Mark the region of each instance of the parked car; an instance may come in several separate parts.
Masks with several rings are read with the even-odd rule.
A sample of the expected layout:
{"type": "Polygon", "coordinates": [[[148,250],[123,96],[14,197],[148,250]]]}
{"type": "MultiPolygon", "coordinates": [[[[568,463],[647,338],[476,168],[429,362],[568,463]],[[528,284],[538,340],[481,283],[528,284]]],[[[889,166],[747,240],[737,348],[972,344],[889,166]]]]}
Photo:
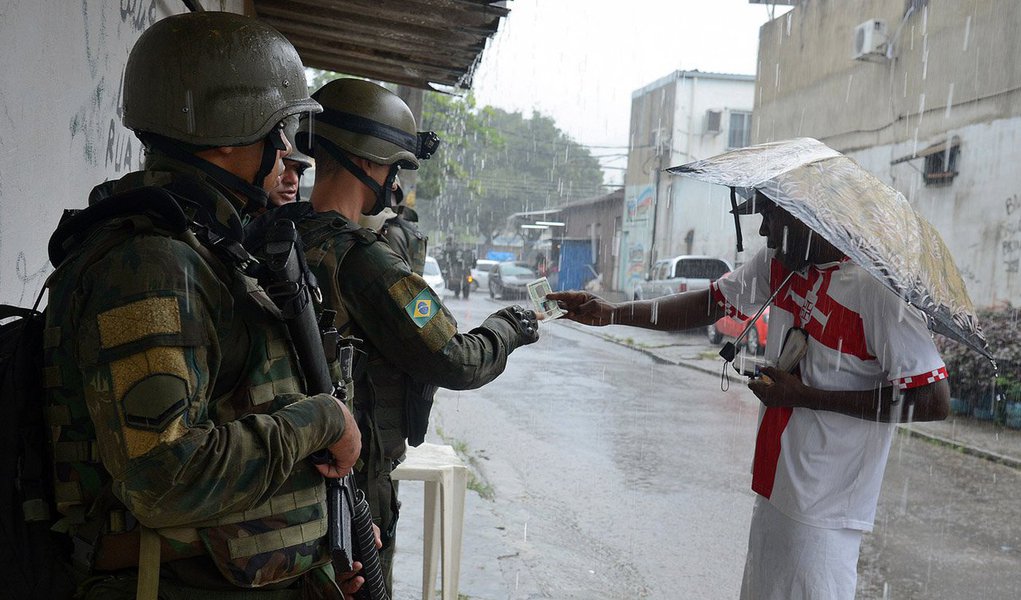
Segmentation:
{"type": "MultiPolygon", "coordinates": [[[[719,344],[725,337],[736,339],[744,329],[749,319],[737,319],[729,316],[725,316],[707,327],[707,333],[710,343],[719,344]]],[[[769,308],[767,307],[761,316],[756,320],[754,325],[749,331],[743,345],[747,353],[753,356],[763,354],[767,343],[769,308]]]]}
{"type": "Polygon", "coordinates": [[[482,287],[488,289],[488,285],[489,273],[493,266],[499,263],[499,261],[487,259],[480,259],[476,261],[476,266],[470,270],[473,278],[472,289],[476,290],[482,287]]]}
{"type": "Polygon", "coordinates": [[[427,256],[425,262],[422,276],[436,294],[441,297],[448,292],[443,275],[437,261],[434,257],[427,256]]]}
{"type": "Polygon", "coordinates": [[[656,261],[645,280],[635,287],[633,295],[635,300],[644,300],[656,298],[676,293],[707,288],[711,281],[718,279],[733,269],[732,264],[722,259],[708,256],[682,255],[656,261]]]}
{"type": "Polygon", "coordinates": [[[491,298],[504,299],[511,296],[522,296],[527,295],[527,284],[539,277],[528,263],[522,262],[509,261],[499,263],[492,267],[489,275],[488,284],[489,293],[491,298]]]}

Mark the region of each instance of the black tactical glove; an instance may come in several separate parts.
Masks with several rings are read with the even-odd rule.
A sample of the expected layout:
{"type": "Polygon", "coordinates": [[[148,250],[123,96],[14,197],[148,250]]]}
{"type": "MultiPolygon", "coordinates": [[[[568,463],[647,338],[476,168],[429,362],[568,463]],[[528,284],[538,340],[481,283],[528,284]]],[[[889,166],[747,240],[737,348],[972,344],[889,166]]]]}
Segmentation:
{"type": "Polygon", "coordinates": [[[535,312],[531,310],[526,310],[519,305],[514,305],[497,310],[490,318],[496,317],[501,318],[511,323],[518,334],[518,346],[526,345],[536,342],[539,338],[537,321],[535,312]]]}

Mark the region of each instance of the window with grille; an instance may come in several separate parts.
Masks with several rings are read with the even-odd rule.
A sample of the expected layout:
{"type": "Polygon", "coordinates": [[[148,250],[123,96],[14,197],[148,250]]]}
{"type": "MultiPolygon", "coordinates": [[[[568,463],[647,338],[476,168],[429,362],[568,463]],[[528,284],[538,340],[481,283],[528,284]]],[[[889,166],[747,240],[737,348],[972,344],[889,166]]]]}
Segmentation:
{"type": "Polygon", "coordinates": [[[923,179],[926,186],[941,186],[950,184],[958,173],[959,145],[952,145],[945,150],[927,155],[924,159],[923,179]]]}

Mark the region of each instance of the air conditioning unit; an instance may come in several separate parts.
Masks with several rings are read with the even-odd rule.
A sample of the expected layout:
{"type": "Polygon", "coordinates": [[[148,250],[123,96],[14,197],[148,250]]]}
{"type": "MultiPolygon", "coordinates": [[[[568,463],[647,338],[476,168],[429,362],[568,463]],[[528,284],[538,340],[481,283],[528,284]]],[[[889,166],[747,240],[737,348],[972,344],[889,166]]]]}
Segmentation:
{"type": "Polygon", "coordinates": [[[854,34],[854,47],[852,58],[856,60],[868,60],[872,58],[885,56],[888,40],[886,21],[873,19],[856,26],[854,34]]]}
{"type": "Polygon", "coordinates": [[[707,110],[705,116],[705,133],[716,134],[722,132],[722,111],[711,110],[707,110]]]}

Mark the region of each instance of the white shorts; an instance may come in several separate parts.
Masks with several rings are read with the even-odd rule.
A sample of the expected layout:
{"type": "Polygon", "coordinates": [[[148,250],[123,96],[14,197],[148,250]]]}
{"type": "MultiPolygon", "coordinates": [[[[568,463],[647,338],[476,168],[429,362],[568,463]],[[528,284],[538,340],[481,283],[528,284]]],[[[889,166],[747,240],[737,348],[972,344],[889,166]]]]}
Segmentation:
{"type": "Polygon", "coordinates": [[[848,529],[827,529],[807,525],[791,519],[779,511],[761,496],[757,496],[751,521],[748,550],[740,598],[744,600],[854,600],[858,560],[862,531],[848,529]]]}

